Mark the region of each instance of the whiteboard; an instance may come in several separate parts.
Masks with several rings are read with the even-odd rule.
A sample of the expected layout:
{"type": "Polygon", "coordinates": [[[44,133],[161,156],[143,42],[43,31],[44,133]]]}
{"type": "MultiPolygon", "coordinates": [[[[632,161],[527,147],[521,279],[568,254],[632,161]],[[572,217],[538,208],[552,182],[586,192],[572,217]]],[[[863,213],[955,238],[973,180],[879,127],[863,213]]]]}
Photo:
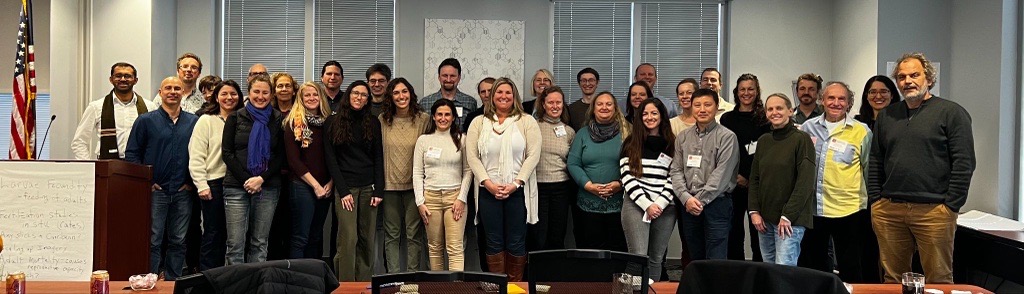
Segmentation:
{"type": "Polygon", "coordinates": [[[89,281],[93,263],[95,175],[94,162],[56,162],[0,161],[0,234],[4,239],[4,249],[0,256],[0,272],[8,273],[22,270],[29,281],[89,281]]]}

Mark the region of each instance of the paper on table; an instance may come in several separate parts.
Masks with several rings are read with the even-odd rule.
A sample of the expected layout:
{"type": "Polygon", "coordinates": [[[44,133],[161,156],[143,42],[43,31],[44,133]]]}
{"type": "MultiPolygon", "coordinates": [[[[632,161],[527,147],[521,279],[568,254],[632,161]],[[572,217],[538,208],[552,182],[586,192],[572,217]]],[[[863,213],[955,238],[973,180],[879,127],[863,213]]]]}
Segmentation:
{"type": "Polygon", "coordinates": [[[994,215],[985,212],[974,210],[970,211],[960,215],[957,220],[957,224],[963,226],[979,230],[1002,231],[1024,231],[1024,223],[1009,219],[994,215]]]}

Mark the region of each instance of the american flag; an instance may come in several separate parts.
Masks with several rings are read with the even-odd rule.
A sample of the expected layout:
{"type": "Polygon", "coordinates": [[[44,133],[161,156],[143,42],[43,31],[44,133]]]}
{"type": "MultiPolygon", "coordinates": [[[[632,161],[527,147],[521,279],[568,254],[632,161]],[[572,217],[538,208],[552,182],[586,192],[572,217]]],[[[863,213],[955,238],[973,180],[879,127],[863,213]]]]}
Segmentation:
{"type": "Polygon", "coordinates": [[[31,0],[22,0],[18,35],[16,60],[13,84],[13,103],[11,119],[11,142],[9,152],[9,159],[16,159],[31,160],[35,159],[35,106],[36,92],[34,60],[34,45],[32,33],[32,9],[31,0]]]}

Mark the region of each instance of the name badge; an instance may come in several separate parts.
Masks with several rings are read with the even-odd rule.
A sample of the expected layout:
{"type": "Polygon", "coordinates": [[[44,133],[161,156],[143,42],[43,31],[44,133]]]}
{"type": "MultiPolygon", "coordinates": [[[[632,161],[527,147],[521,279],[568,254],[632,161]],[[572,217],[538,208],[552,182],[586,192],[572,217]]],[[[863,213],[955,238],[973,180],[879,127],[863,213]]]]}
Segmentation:
{"type": "Polygon", "coordinates": [[[116,149],[109,149],[108,152],[111,153],[118,153],[118,150],[116,149]]]}
{"type": "Polygon", "coordinates": [[[464,109],[463,107],[456,107],[457,115],[459,117],[463,117],[464,109]]]}
{"type": "Polygon", "coordinates": [[[559,125],[554,128],[554,133],[556,136],[557,137],[562,137],[567,135],[567,133],[564,125],[559,125]]]}
{"type": "Polygon", "coordinates": [[[673,160],[673,158],[663,153],[660,153],[660,154],[657,160],[658,160],[658,162],[664,166],[670,166],[670,165],[673,160]]]}
{"type": "Polygon", "coordinates": [[[753,141],[745,146],[748,155],[754,155],[756,151],[757,143],[757,141],[753,141]]]}
{"type": "Polygon", "coordinates": [[[425,155],[427,158],[438,159],[441,157],[442,150],[441,148],[433,147],[428,147],[427,152],[426,150],[425,155]]]}
{"type": "Polygon", "coordinates": [[[846,152],[847,147],[848,145],[849,144],[841,140],[834,138],[833,138],[829,140],[828,149],[838,152],[846,152]]]}
{"type": "Polygon", "coordinates": [[[699,168],[701,167],[702,156],[698,155],[687,155],[686,167],[699,168]]]}

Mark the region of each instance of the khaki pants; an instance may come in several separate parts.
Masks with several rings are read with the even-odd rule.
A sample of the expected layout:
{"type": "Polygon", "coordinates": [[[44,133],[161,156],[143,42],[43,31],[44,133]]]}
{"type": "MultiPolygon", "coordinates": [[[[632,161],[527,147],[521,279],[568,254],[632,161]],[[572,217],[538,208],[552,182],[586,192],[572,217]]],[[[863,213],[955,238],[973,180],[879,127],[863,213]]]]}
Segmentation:
{"type": "Polygon", "coordinates": [[[431,270],[439,271],[444,270],[444,255],[446,249],[448,257],[448,271],[464,271],[464,255],[463,240],[466,216],[462,216],[459,220],[455,220],[452,208],[459,195],[459,189],[454,190],[424,190],[425,205],[430,213],[426,227],[430,265],[431,270]]]}
{"type": "Polygon", "coordinates": [[[871,205],[871,219],[873,228],[878,238],[881,263],[885,273],[884,283],[899,283],[903,272],[911,272],[911,261],[915,248],[919,254],[927,283],[953,283],[952,265],[954,236],[958,214],[943,204],[935,204],[894,202],[884,197],[871,205]]]}
{"type": "Polygon", "coordinates": [[[350,188],[350,191],[338,191],[335,200],[335,210],[338,217],[337,255],[335,256],[334,261],[338,281],[369,281],[373,273],[373,267],[376,255],[374,251],[377,214],[377,208],[370,206],[373,191],[372,186],[350,188]],[[353,211],[346,210],[341,203],[341,199],[350,192],[354,198],[355,203],[353,211]]]}

